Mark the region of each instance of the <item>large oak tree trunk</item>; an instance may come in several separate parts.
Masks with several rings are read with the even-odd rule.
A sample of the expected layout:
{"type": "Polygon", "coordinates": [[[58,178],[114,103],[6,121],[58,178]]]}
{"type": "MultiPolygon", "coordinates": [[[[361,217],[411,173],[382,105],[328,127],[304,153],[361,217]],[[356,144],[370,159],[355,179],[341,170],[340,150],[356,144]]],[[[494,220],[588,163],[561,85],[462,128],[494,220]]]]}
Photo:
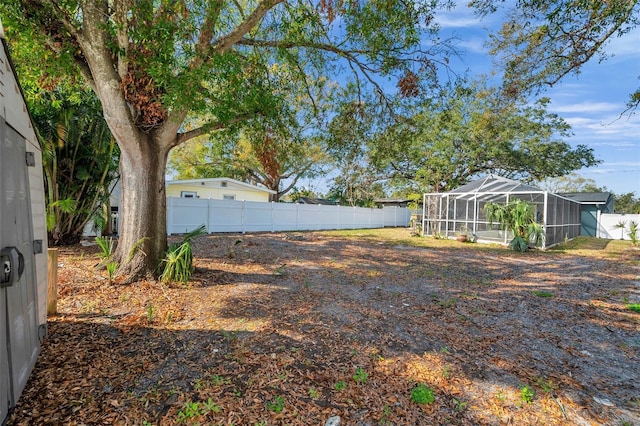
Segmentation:
{"type": "Polygon", "coordinates": [[[168,149],[159,148],[165,145],[155,140],[153,134],[145,134],[139,131],[137,144],[122,144],[120,163],[122,191],[121,206],[121,231],[116,254],[116,258],[119,263],[118,275],[125,276],[129,282],[144,278],[150,278],[156,275],[161,258],[167,247],[165,173],[168,149]]]}

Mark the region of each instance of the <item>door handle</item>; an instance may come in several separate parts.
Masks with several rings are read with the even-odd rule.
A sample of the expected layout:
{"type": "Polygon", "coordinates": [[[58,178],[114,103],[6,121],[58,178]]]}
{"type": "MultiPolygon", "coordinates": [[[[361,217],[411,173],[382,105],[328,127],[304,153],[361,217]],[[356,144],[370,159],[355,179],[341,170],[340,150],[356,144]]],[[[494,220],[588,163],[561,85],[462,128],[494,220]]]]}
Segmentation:
{"type": "Polygon", "coordinates": [[[19,281],[24,271],[24,255],[15,247],[5,247],[0,252],[0,287],[6,287],[11,286],[19,281]]]}

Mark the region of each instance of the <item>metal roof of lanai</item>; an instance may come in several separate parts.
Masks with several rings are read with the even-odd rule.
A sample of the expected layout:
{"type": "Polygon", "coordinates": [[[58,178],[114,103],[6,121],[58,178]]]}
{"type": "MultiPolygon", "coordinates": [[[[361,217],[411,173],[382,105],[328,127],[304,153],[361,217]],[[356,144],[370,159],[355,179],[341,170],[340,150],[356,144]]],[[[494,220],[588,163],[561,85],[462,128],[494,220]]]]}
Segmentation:
{"type": "Polygon", "coordinates": [[[506,178],[492,175],[488,175],[487,177],[474,181],[450,191],[452,193],[504,193],[509,193],[516,192],[520,193],[529,192],[544,192],[544,191],[536,187],[519,182],[506,178]]]}

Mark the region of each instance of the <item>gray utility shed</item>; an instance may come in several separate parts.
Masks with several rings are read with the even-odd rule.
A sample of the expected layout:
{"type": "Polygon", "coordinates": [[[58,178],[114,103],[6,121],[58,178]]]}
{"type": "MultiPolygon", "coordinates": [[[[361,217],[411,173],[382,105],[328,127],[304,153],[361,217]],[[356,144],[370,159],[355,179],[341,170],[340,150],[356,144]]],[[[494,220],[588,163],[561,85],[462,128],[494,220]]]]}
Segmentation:
{"type": "Polygon", "coordinates": [[[2,44],[0,51],[0,423],[5,422],[9,412],[16,403],[26,384],[40,351],[40,343],[46,334],[47,270],[45,211],[41,152],[10,57],[2,26],[0,21],[0,37],[2,44]]]}
{"type": "Polygon", "coordinates": [[[581,235],[586,236],[597,237],[600,223],[600,217],[602,213],[614,213],[614,199],[612,194],[608,192],[585,192],[581,193],[565,193],[559,194],[565,197],[580,203],[581,207],[581,235]]]}
{"type": "Polygon", "coordinates": [[[464,231],[475,241],[507,243],[514,237],[508,232],[502,231],[497,223],[490,224],[483,209],[487,203],[506,204],[515,199],[522,199],[536,206],[536,221],[544,227],[544,239],[542,248],[548,248],[567,239],[572,239],[580,235],[580,204],[573,200],[506,178],[490,175],[445,193],[425,193],[423,199],[423,235],[435,235],[450,238],[464,231]]]}

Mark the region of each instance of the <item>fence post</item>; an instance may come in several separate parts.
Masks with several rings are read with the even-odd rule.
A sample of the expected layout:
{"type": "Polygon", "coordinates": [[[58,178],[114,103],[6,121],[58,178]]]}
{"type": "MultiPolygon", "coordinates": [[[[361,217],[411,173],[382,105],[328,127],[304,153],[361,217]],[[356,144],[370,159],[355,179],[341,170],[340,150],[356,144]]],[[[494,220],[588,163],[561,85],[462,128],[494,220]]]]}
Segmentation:
{"type": "Polygon", "coordinates": [[[172,234],[171,229],[173,225],[174,221],[174,211],[173,213],[174,206],[174,202],[173,197],[167,197],[167,235],[171,235],[172,234]]]}
{"type": "Polygon", "coordinates": [[[207,231],[209,234],[213,233],[212,228],[213,230],[213,218],[215,215],[214,209],[215,211],[214,201],[211,197],[207,201],[207,219],[206,221],[207,231]]]}
{"type": "Polygon", "coordinates": [[[47,315],[55,315],[57,312],[57,260],[58,248],[48,248],[48,268],[47,279],[48,283],[47,292],[47,315]]]}
{"type": "Polygon", "coordinates": [[[244,235],[245,231],[245,200],[242,200],[241,203],[242,203],[241,208],[241,231],[244,235]]]}

